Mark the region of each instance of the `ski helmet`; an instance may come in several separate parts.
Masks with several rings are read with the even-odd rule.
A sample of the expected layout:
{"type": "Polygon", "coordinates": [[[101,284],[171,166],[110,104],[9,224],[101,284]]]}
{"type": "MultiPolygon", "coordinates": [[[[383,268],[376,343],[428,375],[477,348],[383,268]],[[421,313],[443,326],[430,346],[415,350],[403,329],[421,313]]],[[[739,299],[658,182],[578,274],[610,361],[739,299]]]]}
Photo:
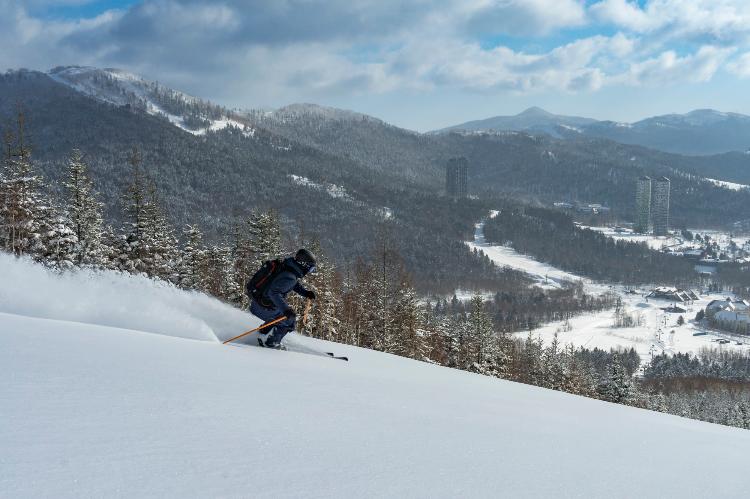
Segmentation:
{"type": "Polygon", "coordinates": [[[306,274],[315,271],[316,261],[314,255],[306,249],[302,248],[297,251],[294,258],[295,262],[301,267],[306,274]]]}

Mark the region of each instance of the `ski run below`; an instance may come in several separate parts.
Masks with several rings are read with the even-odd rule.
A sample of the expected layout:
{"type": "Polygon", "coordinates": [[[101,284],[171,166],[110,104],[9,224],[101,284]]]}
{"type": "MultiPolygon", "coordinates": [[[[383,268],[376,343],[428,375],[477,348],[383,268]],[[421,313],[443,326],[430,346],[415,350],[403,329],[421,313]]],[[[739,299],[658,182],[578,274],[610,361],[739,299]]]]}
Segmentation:
{"type": "Polygon", "coordinates": [[[750,483],[746,470],[750,432],[617,405],[436,366],[372,351],[290,335],[289,345],[349,355],[350,363],[300,353],[221,345],[220,341],[258,324],[257,319],[203,295],[179,290],[144,279],[110,272],[53,273],[31,263],[0,254],[0,496],[9,498],[170,497],[559,497],[657,498],[745,497],[750,483]]]}
{"type": "MultiPolygon", "coordinates": [[[[671,301],[649,298],[650,286],[637,289],[597,282],[565,271],[522,254],[507,246],[491,245],[485,241],[483,230],[484,223],[476,223],[474,241],[466,243],[470,248],[482,251],[498,266],[512,268],[527,273],[536,286],[543,288],[558,288],[576,281],[582,282],[585,292],[596,296],[608,292],[617,294],[621,298],[624,312],[640,322],[640,326],[624,328],[614,327],[614,310],[578,314],[567,322],[557,322],[546,324],[531,332],[532,336],[541,338],[545,344],[551,344],[556,334],[560,344],[591,349],[636,349],[644,364],[654,355],[661,354],[689,353],[697,356],[703,349],[738,351],[750,354],[750,339],[745,335],[738,335],[705,328],[694,321],[696,314],[713,300],[723,300],[732,294],[702,293],[699,300],[692,303],[678,303],[687,311],[682,313],[671,313],[664,310],[675,304],[671,301]],[[683,326],[676,323],[681,315],[684,320],[683,326]]],[[[519,337],[529,336],[527,331],[515,334],[519,337]]]]}

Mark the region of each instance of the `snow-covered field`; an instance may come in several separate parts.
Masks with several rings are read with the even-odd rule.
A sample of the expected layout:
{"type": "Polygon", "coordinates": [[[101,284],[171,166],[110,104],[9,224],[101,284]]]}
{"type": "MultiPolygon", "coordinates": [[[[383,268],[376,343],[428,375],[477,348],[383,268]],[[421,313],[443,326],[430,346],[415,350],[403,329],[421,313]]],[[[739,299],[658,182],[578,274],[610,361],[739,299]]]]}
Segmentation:
{"type": "Polygon", "coordinates": [[[610,227],[584,227],[591,230],[599,232],[616,240],[623,240],[631,242],[641,242],[645,243],[652,249],[657,250],[661,250],[666,247],[672,247],[681,244],[682,240],[676,237],[670,236],[657,236],[650,234],[642,234],[633,232],[628,229],[621,231],[617,231],[610,227]]]}
{"type": "Polygon", "coordinates": [[[219,340],[258,323],[255,319],[214,300],[131,277],[108,274],[56,275],[0,254],[0,450],[0,496],[9,498],[168,497],[562,497],[657,498],[745,497],[749,482],[745,468],[750,432],[612,404],[439,367],[371,351],[292,336],[293,345],[330,349],[350,356],[348,363],[321,357],[249,347],[223,346],[219,340]]]}
{"type": "MultiPolygon", "coordinates": [[[[726,294],[701,294],[701,299],[691,304],[679,304],[688,310],[683,314],[668,313],[662,310],[673,304],[669,301],[649,299],[645,297],[650,288],[639,289],[634,295],[626,287],[595,282],[535,260],[529,256],[520,254],[511,248],[486,244],[483,233],[483,223],[478,223],[475,229],[475,240],[468,246],[482,250],[496,265],[509,267],[529,273],[541,287],[562,286],[565,281],[582,280],[586,292],[596,295],[611,291],[621,297],[624,311],[632,316],[642,318],[642,326],[630,328],[614,328],[613,310],[579,315],[569,321],[570,327],[566,327],[563,323],[551,323],[533,331],[533,335],[541,337],[547,343],[551,342],[557,332],[559,342],[579,347],[608,349],[634,347],[644,361],[650,360],[652,354],[671,353],[698,353],[705,348],[750,352],[750,336],[743,336],[703,329],[693,322],[696,313],[714,299],[726,299],[726,294]],[[681,314],[685,320],[685,324],[679,327],[676,322],[681,314]],[[720,339],[732,340],[727,344],[719,344],[720,339]]],[[[517,335],[525,338],[528,331],[517,335]]]]}
{"type": "Polygon", "coordinates": [[[472,250],[476,249],[485,253],[496,264],[503,267],[508,267],[525,272],[542,288],[559,288],[567,281],[573,281],[582,279],[577,276],[536,260],[526,255],[521,254],[509,247],[497,245],[490,245],[486,242],[484,234],[484,223],[480,222],[475,225],[474,241],[466,243],[472,250]]]}
{"type": "MultiPolygon", "coordinates": [[[[646,234],[636,233],[629,229],[621,229],[618,231],[611,227],[604,227],[584,226],[584,227],[601,233],[616,240],[623,240],[633,242],[645,242],[651,249],[660,250],[667,248],[680,251],[693,248],[698,248],[701,246],[696,242],[689,242],[684,240],[681,235],[674,233],[669,236],[656,236],[652,234],[646,234]]],[[[692,233],[710,236],[711,240],[716,242],[722,250],[725,250],[732,240],[740,247],[746,244],[750,239],[747,235],[743,235],[731,234],[726,232],[708,229],[689,229],[692,233]]]]}
{"type": "Polygon", "coordinates": [[[632,316],[642,316],[643,326],[628,328],[615,328],[612,310],[577,316],[570,320],[571,331],[564,331],[563,323],[552,323],[533,331],[533,335],[538,335],[549,343],[557,332],[560,342],[590,348],[598,347],[606,350],[613,348],[634,348],[645,362],[651,359],[651,354],[698,353],[703,349],[735,350],[750,353],[750,337],[708,330],[696,325],[692,320],[699,309],[703,308],[713,299],[724,299],[725,295],[706,295],[692,305],[679,304],[689,311],[683,314],[665,312],[661,309],[668,307],[673,303],[663,300],[646,299],[639,294],[631,295],[620,288],[613,288],[622,298],[625,311],[632,316]],[[677,319],[681,314],[686,322],[681,326],[677,325],[677,319]],[[717,343],[721,339],[732,340],[727,344],[717,343]]]}

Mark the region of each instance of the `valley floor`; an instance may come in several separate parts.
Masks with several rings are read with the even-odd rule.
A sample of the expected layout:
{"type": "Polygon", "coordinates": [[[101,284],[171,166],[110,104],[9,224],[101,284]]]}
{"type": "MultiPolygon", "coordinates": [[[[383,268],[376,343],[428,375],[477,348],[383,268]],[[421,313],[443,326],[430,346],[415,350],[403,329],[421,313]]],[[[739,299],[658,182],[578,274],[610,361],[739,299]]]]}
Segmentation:
{"type": "MultiPolygon", "coordinates": [[[[575,275],[534,259],[505,246],[490,245],[484,240],[483,226],[480,222],[476,227],[474,241],[466,244],[482,251],[499,266],[506,266],[526,272],[536,281],[536,285],[545,288],[562,286],[567,281],[582,281],[586,292],[595,295],[611,291],[621,297],[624,311],[634,317],[641,317],[642,326],[627,328],[614,328],[614,310],[582,314],[571,319],[568,327],[562,322],[551,323],[533,331],[533,335],[541,337],[546,343],[550,343],[556,333],[562,345],[572,344],[577,347],[609,349],[614,348],[635,348],[645,363],[654,355],[664,353],[698,353],[705,348],[750,352],[750,337],[721,332],[705,328],[693,321],[697,312],[714,299],[724,300],[728,295],[712,293],[701,294],[701,299],[690,304],[678,304],[688,310],[683,314],[667,312],[661,309],[674,305],[670,301],[647,298],[650,287],[645,287],[634,290],[625,286],[594,282],[589,279],[575,275]],[[681,314],[686,322],[681,327],[676,323],[681,314]],[[731,343],[723,344],[718,342],[727,338],[731,343]]],[[[529,332],[516,334],[524,338],[529,332]]]]}

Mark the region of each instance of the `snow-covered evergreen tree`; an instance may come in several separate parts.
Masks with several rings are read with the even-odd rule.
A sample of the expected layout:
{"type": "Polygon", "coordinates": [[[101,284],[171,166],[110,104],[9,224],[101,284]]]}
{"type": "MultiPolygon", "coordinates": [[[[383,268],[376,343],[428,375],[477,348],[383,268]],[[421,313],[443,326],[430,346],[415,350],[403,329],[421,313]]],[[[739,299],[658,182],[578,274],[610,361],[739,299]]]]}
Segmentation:
{"type": "Polygon", "coordinates": [[[256,270],[265,261],[279,257],[282,253],[280,224],[277,213],[271,210],[266,212],[254,212],[251,216],[247,223],[247,228],[249,235],[250,248],[252,253],[251,268],[256,270]]]}
{"type": "Polygon", "coordinates": [[[424,318],[419,305],[417,294],[408,281],[404,279],[397,290],[392,309],[393,322],[391,335],[386,350],[395,354],[419,360],[425,360],[427,352],[425,341],[424,318]]]}
{"type": "Polygon", "coordinates": [[[560,347],[557,333],[555,333],[552,341],[544,350],[542,356],[542,366],[543,372],[542,376],[543,382],[543,386],[555,390],[564,390],[569,383],[571,378],[570,369],[570,360],[567,355],[565,350],[560,347]]]}
{"type": "Polygon", "coordinates": [[[42,210],[42,219],[39,225],[39,243],[34,255],[34,259],[59,270],[69,269],[75,266],[77,262],[76,258],[77,254],[78,240],[70,220],[55,209],[51,207],[42,210]]]}
{"type": "Polygon", "coordinates": [[[131,178],[124,197],[126,221],[123,227],[119,248],[119,254],[116,258],[118,268],[127,272],[139,273],[176,283],[179,278],[176,268],[177,262],[177,242],[172,228],[164,215],[160,206],[154,183],[148,179],[142,170],[140,154],[134,149],[130,159],[132,170],[131,178]]]}
{"type": "MultiPolygon", "coordinates": [[[[243,291],[246,282],[261,266],[265,261],[280,258],[282,253],[280,224],[276,213],[272,211],[264,212],[255,210],[243,222],[232,229],[232,242],[231,253],[233,261],[233,274],[236,280],[235,286],[243,291]]],[[[234,295],[233,303],[243,308],[248,305],[248,298],[243,292],[234,295]]]]}
{"type": "MultiPolygon", "coordinates": [[[[317,258],[316,271],[305,278],[305,285],[315,291],[317,296],[311,307],[310,314],[301,326],[304,334],[332,341],[340,341],[339,332],[340,319],[338,318],[341,308],[341,292],[335,269],[331,263],[325,256],[318,242],[314,241],[307,247],[317,258]]],[[[306,246],[303,242],[300,246],[306,246]]]]}
{"type": "Polygon", "coordinates": [[[178,275],[178,280],[177,284],[184,289],[191,289],[201,291],[206,291],[208,286],[208,258],[203,243],[203,235],[198,226],[188,225],[183,229],[183,234],[186,240],[177,269],[178,275]]]}
{"type": "Polygon", "coordinates": [[[19,113],[17,119],[17,131],[15,135],[9,132],[5,135],[3,168],[0,180],[0,245],[4,250],[17,255],[27,254],[32,255],[43,253],[41,234],[49,216],[49,206],[41,191],[41,178],[34,173],[31,161],[31,152],[26,142],[23,113],[19,113]]]}
{"type": "Polygon", "coordinates": [[[206,265],[208,270],[205,291],[225,301],[232,303],[236,303],[240,294],[243,293],[243,288],[238,285],[234,269],[234,265],[230,248],[223,246],[212,246],[206,249],[206,265]]]}
{"type": "Polygon", "coordinates": [[[123,197],[125,220],[115,257],[115,267],[121,270],[133,273],[145,273],[149,270],[148,263],[148,248],[145,234],[147,221],[147,212],[146,208],[147,202],[146,179],[142,171],[140,152],[135,148],[128,159],[132,169],[130,180],[123,197]]]}
{"type": "Polygon", "coordinates": [[[597,387],[597,391],[601,399],[612,402],[619,403],[627,403],[630,398],[634,395],[634,386],[631,378],[616,355],[608,366],[605,374],[597,387]]]}
{"type": "Polygon", "coordinates": [[[493,375],[495,364],[499,356],[499,346],[491,319],[484,310],[483,298],[479,295],[474,295],[471,300],[471,311],[468,328],[471,340],[473,344],[471,349],[475,356],[473,363],[473,368],[478,372],[493,375]]]}
{"type": "Polygon", "coordinates": [[[174,283],[178,281],[177,268],[177,261],[178,257],[177,242],[173,228],[162,211],[154,182],[150,181],[148,187],[148,198],[144,207],[145,217],[145,222],[143,234],[144,238],[148,265],[147,274],[174,283]]]}
{"type": "Polygon", "coordinates": [[[107,249],[103,247],[104,233],[104,225],[102,215],[102,205],[96,198],[92,183],[87,173],[88,168],[79,149],[73,149],[68,164],[68,174],[64,184],[67,189],[67,210],[71,226],[77,240],[75,248],[74,264],[81,265],[104,266],[107,249]]]}

